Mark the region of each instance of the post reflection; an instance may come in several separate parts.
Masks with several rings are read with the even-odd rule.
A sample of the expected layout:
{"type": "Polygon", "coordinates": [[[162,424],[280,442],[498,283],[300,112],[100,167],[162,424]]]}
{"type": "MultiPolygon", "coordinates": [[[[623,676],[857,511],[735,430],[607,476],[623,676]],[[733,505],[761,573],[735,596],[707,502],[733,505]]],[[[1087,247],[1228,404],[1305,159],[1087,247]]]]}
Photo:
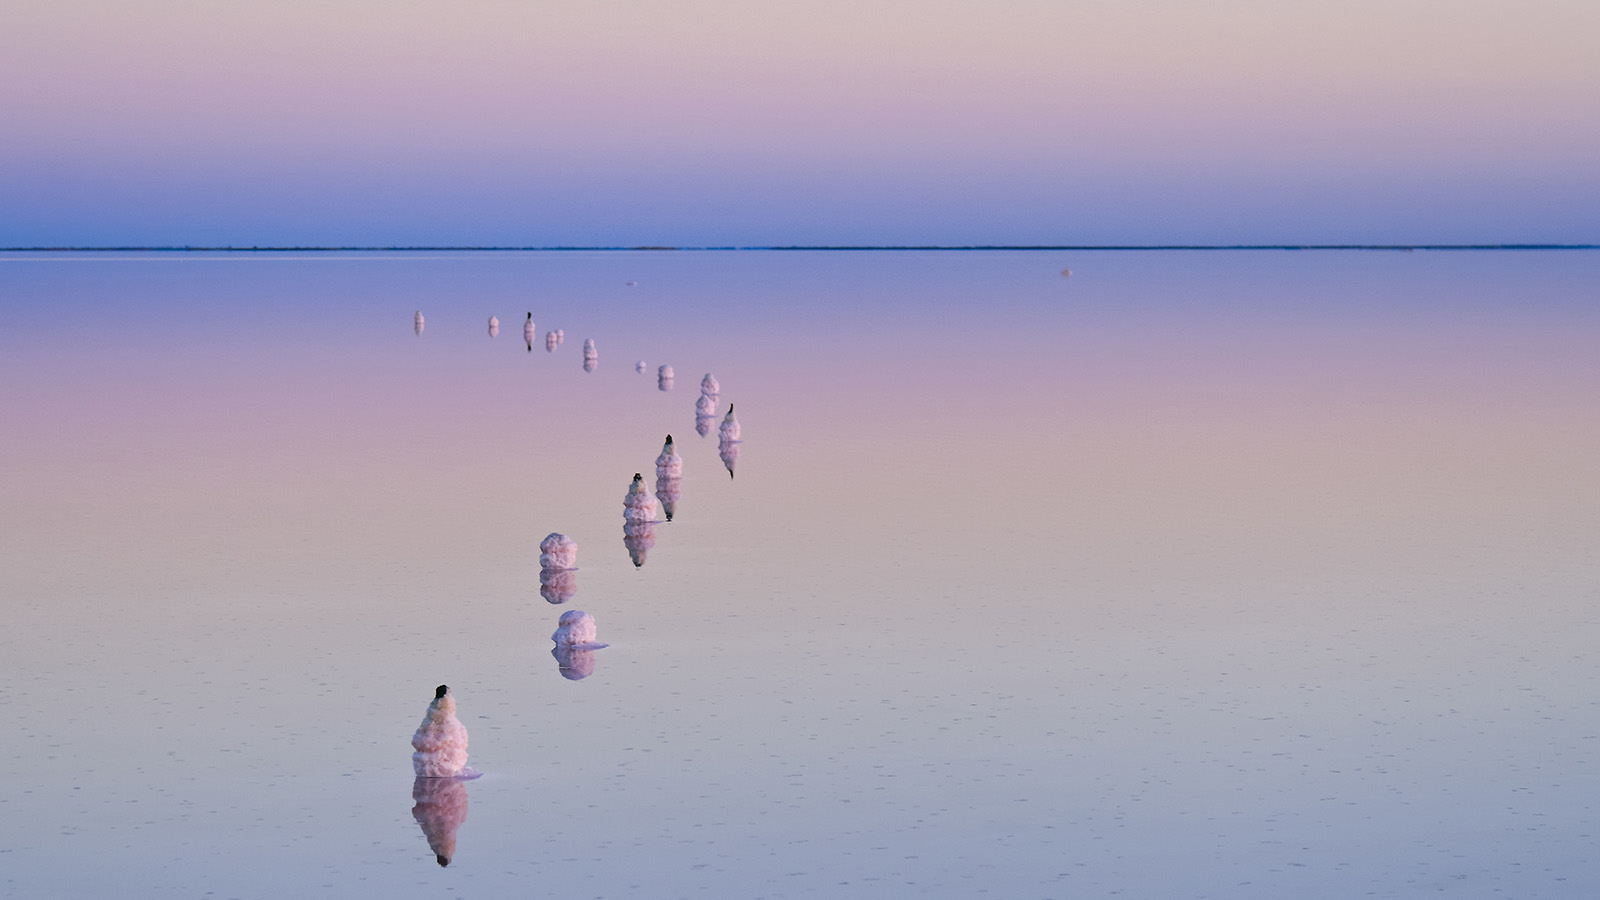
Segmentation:
{"type": "Polygon", "coordinates": [[[595,651],[591,649],[566,646],[558,646],[552,649],[552,656],[557,660],[559,673],[566,679],[575,681],[583,679],[593,674],[595,663],[595,651]]]}
{"type": "Polygon", "coordinates": [[[642,567],[646,562],[649,551],[655,546],[656,540],[655,526],[653,522],[632,526],[625,526],[624,544],[631,560],[636,568],[642,567]]]}
{"type": "Polygon", "coordinates": [[[457,778],[416,777],[412,791],[413,804],[412,815],[420,827],[439,866],[448,866],[456,853],[456,837],[458,829],[466,820],[468,809],[468,798],[466,782],[457,778]]]}
{"type": "Polygon", "coordinates": [[[541,568],[539,577],[541,598],[554,605],[560,605],[572,599],[576,592],[576,584],[575,569],[555,569],[541,568]]]}

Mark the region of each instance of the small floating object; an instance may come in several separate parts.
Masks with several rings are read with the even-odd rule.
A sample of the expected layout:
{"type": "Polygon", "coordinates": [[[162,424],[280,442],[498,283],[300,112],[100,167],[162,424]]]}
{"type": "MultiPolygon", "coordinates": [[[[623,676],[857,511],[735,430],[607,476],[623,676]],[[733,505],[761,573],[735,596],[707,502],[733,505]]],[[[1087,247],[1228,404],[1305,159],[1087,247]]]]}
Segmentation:
{"type": "Polygon", "coordinates": [[[583,348],[583,369],[587,372],[593,372],[597,364],[598,355],[593,338],[586,339],[583,348]]]}
{"type": "Polygon", "coordinates": [[[531,311],[527,315],[524,325],[523,333],[526,342],[531,345],[537,337],[536,323],[533,321],[531,311]]]}
{"type": "Polygon", "coordinates": [[[1072,274],[1072,270],[1069,268],[1063,268],[1060,273],[1062,277],[1070,277],[1072,274]]]}
{"type": "Polygon", "coordinates": [[[658,369],[658,390],[665,392],[671,391],[674,385],[675,374],[672,366],[663,364],[658,369]]]}
{"type": "Polygon", "coordinates": [[[552,636],[552,640],[557,646],[575,649],[601,649],[610,645],[596,641],[597,633],[595,621],[591,615],[581,610],[573,610],[563,612],[558,621],[558,628],[552,636]]]}
{"type": "Polygon", "coordinates": [[[550,331],[546,333],[545,344],[547,351],[553,352],[556,349],[560,342],[555,331],[550,331]]]}
{"type": "Polygon", "coordinates": [[[414,330],[416,335],[420,336],[424,329],[425,320],[423,315],[419,310],[415,312],[414,319],[414,330]]]}
{"type": "Polygon", "coordinates": [[[427,778],[474,778],[481,774],[466,766],[468,739],[467,731],[456,717],[456,704],[446,685],[439,685],[422,722],[412,738],[414,771],[416,776],[427,778]]]}
{"type": "Polygon", "coordinates": [[[491,315],[488,321],[488,333],[491,338],[497,337],[500,329],[500,325],[497,316],[491,315]]]}
{"type": "Polygon", "coordinates": [[[633,287],[637,285],[637,282],[633,281],[625,282],[625,286],[633,287]]]}
{"type": "Polygon", "coordinates": [[[636,362],[635,369],[636,373],[641,374],[645,373],[648,367],[645,361],[641,359],[636,362]]]}

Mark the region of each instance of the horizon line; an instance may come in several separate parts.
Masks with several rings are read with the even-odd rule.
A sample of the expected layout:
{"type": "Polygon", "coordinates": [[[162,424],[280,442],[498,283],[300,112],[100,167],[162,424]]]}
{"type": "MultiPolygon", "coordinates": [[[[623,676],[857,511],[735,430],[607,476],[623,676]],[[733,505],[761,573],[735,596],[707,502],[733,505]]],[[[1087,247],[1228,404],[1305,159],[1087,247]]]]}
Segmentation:
{"type": "Polygon", "coordinates": [[[837,252],[846,251],[909,252],[1176,251],[1535,251],[1600,249],[1600,244],[1576,243],[1420,244],[1187,244],[935,245],[720,245],[694,246],[651,245],[520,246],[506,245],[404,245],[308,246],[296,245],[252,246],[144,245],[46,246],[0,247],[0,253],[89,253],[114,252],[205,253],[263,253],[308,252],[324,253],[415,252],[837,252]]]}

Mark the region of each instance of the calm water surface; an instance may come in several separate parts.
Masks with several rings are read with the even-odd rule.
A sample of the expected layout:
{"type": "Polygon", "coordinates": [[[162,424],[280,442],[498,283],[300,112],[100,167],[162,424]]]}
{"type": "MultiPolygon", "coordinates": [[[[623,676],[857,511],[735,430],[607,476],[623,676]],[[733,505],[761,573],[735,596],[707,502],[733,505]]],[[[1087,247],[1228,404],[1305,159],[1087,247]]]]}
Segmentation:
{"type": "Polygon", "coordinates": [[[651,254],[595,253],[371,257],[0,257],[0,716],[0,894],[7,897],[558,896],[580,897],[1594,897],[1600,879],[1600,253],[651,254]],[[456,693],[475,768],[449,867],[440,868],[417,816],[407,742],[439,682],[456,693]],[[685,460],[681,502],[639,568],[622,544],[622,496],[670,432],[685,460]],[[694,400],[709,371],[744,425],[735,478],[694,428],[694,400]],[[567,608],[591,611],[606,642],[586,679],[563,678],[548,637],[567,608]],[[578,541],[577,596],[561,607],[539,597],[538,540],[555,530],[578,541]],[[528,351],[521,324],[531,310],[541,341],[528,351]],[[583,371],[580,346],[593,337],[599,366],[583,371]]]}

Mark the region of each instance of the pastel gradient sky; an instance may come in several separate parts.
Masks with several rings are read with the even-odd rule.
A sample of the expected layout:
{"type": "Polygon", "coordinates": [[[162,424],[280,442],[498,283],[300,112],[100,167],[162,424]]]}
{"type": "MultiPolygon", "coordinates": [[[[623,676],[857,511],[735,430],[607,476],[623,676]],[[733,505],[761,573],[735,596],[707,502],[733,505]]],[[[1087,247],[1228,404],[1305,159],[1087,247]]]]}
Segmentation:
{"type": "Polygon", "coordinates": [[[1586,0],[1287,3],[1275,2],[732,2],[120,2],[9,4],[0,25],[0,245],[189,244],[626,244],[1340,242],[1595,242],[1600,235],[1600,5],[1586,0]]]}

